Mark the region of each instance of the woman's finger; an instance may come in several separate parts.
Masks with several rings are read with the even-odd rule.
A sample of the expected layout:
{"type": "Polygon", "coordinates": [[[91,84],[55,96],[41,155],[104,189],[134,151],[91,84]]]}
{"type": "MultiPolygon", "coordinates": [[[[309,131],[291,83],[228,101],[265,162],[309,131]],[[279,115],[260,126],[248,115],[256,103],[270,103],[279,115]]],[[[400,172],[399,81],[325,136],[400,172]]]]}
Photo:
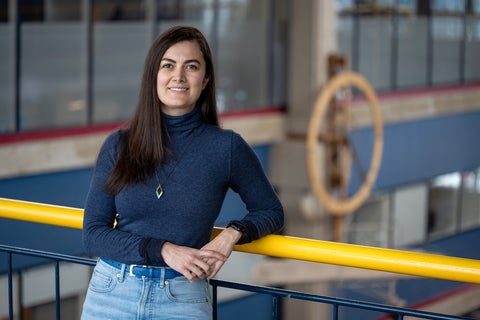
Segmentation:
{"type": "Polygon", "coordinates": [[[218,261],[212,265],[211,271],[207,278],[209,280],[215,277],[220,270],[224,263],[223,261],[218,261]]]}
{"type": "Polygon", "coordinates": [[[222,261],[226,261],[228,257],[217,251],[205,249],[201,249],[200,252],[200,257],[203,259],[213,259],[222,261]]]}

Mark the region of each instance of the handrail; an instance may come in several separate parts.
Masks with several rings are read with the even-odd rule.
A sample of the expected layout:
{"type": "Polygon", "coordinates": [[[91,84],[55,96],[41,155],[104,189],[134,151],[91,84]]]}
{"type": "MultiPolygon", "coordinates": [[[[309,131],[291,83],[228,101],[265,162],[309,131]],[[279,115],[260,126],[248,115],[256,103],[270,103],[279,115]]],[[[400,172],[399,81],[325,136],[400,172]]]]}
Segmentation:
{"type": "MultiPolygon", "coordinates": [[[[432,278],[462,282],[480,284],[480,260],[462,258],[425,253],[380,248],[293,237],[276,235],[269,235],[248,244],[234,246],[236,251],[269,256],[345,266],[432,278]]],[[[5,218],[52,225],[80,229],[82,228],[83,213],[82,209],[0,198],[0,218],[5,218]]],[[[217,235],[222,229],[215,228],[213,236],[217,235]]]]}

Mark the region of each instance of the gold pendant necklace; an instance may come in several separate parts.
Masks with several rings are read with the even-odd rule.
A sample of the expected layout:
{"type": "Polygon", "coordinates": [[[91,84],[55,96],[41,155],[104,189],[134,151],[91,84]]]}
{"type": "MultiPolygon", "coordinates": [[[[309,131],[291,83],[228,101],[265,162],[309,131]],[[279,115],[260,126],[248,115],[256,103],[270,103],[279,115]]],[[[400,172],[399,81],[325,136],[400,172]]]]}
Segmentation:
{"type": "MultiPolygon", "coordinates": [[[[184,156],[188,148],[189,148],[193,141],[196,135],[196,133],[197,127],[192,134],[192,136],[183,150],[171,171],[166,175],[162,168],[165,177],[164,184],[166,184],[173,173],[184,156]]],[[[157,199],[160,199],[164,193],[164,189],[162,184],[160,181],[159,176],[158,178],[157,168],[155,168],[155,176],[158,184],[155,190],[155,192],[157,199]]]]}

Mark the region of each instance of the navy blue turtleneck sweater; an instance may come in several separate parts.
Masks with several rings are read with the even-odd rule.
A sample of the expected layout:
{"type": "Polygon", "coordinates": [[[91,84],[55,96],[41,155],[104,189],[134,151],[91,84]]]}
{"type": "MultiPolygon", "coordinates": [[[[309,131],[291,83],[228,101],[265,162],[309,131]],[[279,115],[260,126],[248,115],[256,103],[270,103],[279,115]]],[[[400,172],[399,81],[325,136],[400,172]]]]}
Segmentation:
{"type": "Polygon", "coordinates": [[[158,165],[155,174],[148,178],[146,183],[139,183],[125,187],[116,195],[109,194],[104,187],[105,181],[112,170],[125,141],[125,132],[116,131],[107,138],[99,153],[86,202],[83,229],[83,242],[87,253],[129,264],[142,264],[166,266],[159,252],[165,241],[178,245],[200,248],[209,242],[214,223],[218,216],[226,193],[229,188],[238,193],[246,206],[248,213],[240,222],[248,229],[248,241],[255,240],[267,234],[279,231],[283,226],[283,209],[254,152],[246,142],[235,132],[207,124],[202,121],[199,108],[185,115],[177,117],[164,115],[170,143],[168,147],[173,153],[163,166],[158,165]],[[164,194],[158,200],[155,190],[160,182],[163,186],[164,194]],[[117,225],[112,227],[116,217],[117,225]]]}

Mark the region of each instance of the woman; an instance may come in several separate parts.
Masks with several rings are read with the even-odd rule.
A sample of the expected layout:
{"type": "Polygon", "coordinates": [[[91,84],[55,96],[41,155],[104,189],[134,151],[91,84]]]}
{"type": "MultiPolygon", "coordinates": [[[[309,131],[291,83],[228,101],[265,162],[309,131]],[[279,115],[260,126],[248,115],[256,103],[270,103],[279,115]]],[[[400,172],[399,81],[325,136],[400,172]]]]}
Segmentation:
{"type": "Polygon", "coordinates": [[[115,132],[108,137],[100,151],[86,202],[83,230],[83,242],[87,252],[100,258],[93,272],[83,310],[81,319],[210,319],[212,310],[207,281],[216,275],[230,255],[235,244],[246,243],[282,229],[283,223],[283,209],[254,152],[240,136],[232,131],[219,128],[216,106],[214,69],[211,52],[205,38],[197,29],[190,27],[174,27],[162,33],[154,42],[147,55],[136,112],[128,127],[115,132]],[[215,239],[210,240],[212,229],[220,211],[226,193],[229,187],[240,195],[249,212],[241,221],[232,221],[215,239]]]}

